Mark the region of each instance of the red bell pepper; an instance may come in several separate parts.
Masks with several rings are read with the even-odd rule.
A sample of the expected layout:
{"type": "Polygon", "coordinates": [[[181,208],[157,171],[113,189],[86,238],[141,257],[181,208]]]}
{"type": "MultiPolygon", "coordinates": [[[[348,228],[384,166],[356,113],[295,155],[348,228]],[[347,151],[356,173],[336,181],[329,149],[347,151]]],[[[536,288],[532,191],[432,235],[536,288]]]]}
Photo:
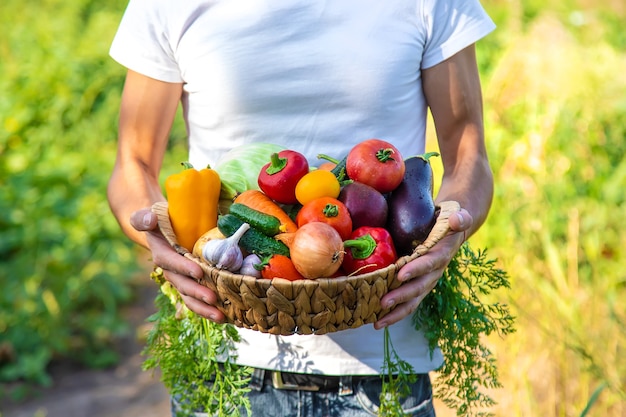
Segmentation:
{"type": "Polygon", "coordinates": [[[344,247],[346,251],[342,265],[342,268],[346,274],[356,273],[361,274],[370,272],[387,267],[397,260],[397,255],[393,241],[388,231],[381,227],[362,226],[354,230],[350,236],[350,240],[344,241],[344,247]]]}
{"type": "Polygon", "coordinates": [[[298,202],[295,195],[295,189],[298,182],[305,174],[309,172],[309,165],[305,156],[298,152],[290,150],[285,150],[271,154],[271,161],[262,168],[259,174],[258,181],[259,188],[269,197],[276,202],[284,204],[294,204],[298,202]]]}

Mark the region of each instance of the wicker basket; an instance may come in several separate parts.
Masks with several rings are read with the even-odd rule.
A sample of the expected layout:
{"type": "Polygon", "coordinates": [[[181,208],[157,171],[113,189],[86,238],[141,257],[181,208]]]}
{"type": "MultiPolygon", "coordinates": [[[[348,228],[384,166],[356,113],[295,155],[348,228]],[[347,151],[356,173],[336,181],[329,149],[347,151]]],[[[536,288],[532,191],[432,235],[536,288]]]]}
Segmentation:
{"type": "Polygon", "coordinates": [[[160,228],[168,242],[181,254],[199,264],[206,274],[200,283],[217,293],[219,311],[224,313],[227,322],[236,326],[279,335],[304,334],[323,334],[357,327],[377,321],[391,310],[381,308],[380,300],[390,290],[398,287],[400,283],[395,279],[397,271],[408,262],[424,254],[449,232],[448,219],[451,214],[460,210],[459,203],[452,201],[440,203],[436,223],[425,242],[417,247],[412,254],[398,259],[396,263],[379,270],[355,276],[291,281],[280,278],[270,280],[241,275],[214,268],[178,244],[169,219],[167,203],[156,203],[152,209],[157,214],[160,228]]]}

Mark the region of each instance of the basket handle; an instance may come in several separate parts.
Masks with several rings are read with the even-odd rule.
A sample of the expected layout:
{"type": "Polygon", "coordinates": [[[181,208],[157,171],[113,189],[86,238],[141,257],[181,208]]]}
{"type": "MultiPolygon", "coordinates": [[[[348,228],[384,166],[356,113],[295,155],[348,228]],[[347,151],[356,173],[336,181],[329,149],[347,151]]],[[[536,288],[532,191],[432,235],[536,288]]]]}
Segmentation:
{"type": "Polygon", "coordinates": [[[178,243],[169,217],[168,208],[168,202],[157,202],[152,205],[151,209],[157,216],[159,229],[160,229],[163,235],[168,242],[178,253],[182,255],[186,255],[189,251],[178,243]]]}

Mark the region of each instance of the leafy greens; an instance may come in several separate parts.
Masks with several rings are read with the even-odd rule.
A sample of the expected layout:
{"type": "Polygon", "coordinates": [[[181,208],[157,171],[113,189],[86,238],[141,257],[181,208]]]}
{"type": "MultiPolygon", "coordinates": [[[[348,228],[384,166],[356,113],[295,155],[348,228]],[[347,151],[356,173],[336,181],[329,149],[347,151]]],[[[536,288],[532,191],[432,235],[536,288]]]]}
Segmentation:
{"type": "MultiPolygon", "coordinates": [[[[466,242],[452,260],[436,287],[421,303],[413,317],[415,328],[424,332],[432,354],[438,347],[442,351],[445,361],[434,384],[435,395],[460,416],[483,416],[492,414],[480,410],[495,403],[487,393],[481,392],[480,388],[500,388],[495,358],[481,338],[495,332],[501,335],[512,333],[514,319],[510,314],[507,306],[497,302],[485,303],[482,299],[498,289],[510,287],[507,274],[496,266],[495,260],[487,258],[486,250],[474,252],[466,242]]],[[[251,368],[234,365],[233,360],[236,354],[232,343],[238,340],[238,333],[232,325],[221,325],[203,319],[186,309],[174,288],[164,280],[161,269],[157,267],[151,276],[162,288],[155,302],[159,311],[148,319],[155,324],[149,335],[144,352],[148,357],[144,363],[144,369],[160,368],[164,385],[178,401],[182,409],[180,415],[188,415],[195,410],[203,410],[210,415],[225,416],[239,416],[241,408],[250,412],[250,406],[246,396],[251,373],[251,368]],[[213,375],[214,381],[206,383],[213,375]]],[[[413,368],[396,354],[385,329],[384,364],[381,372],[383,379],[379,416],[402,416],[400,400],[408,394],[408,384],[414,381],[413,368]]]]}

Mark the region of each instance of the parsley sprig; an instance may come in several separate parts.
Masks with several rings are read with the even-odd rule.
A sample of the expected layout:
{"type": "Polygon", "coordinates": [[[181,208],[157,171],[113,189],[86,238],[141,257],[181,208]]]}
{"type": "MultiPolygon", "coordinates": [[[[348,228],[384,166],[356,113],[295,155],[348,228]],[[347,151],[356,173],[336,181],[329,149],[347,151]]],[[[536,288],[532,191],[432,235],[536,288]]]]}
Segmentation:
{"type": "Polygon", "coordinates": [[[432,354],[438,345],[445,358],[444,364],[438,371],[438,377],[435,383],[435,396],[450,408],[455,409],[458,416],[487,416],[493,414],[480,410],[495,404],[494,400],[480,388],[501,388],[498,376],[496,361],[491,351],[483,342],[483,336],[487,336],[495,332],[502,336],[514,332],[514,318],[510,313],[507,305],[497,302],[489,303],[482,300],[499,288],[510,288],[507,273],[496,266],[496,260],[487,258],[486,250],[473,251],[467,242],[454,257],[433,291],[425,298],[416,311],[413,318],[416,329],[424,331],[432,354]]]}
{"type": "Polygon", "coordinates": [[[380,404],[378,412],[378,417],[397,417],[405,415],[401,404],[401,400],[410,394],[410,385],[417,380],[413,367],[407,362],[401,359],[394,348],[390,338],[388,328],[384,327],[384,356],[383,367],[381,372],[382,378],[382,390],[380,396],[380,404]]]}
{"type": "Polygon", "coordinates": [[[199,409],[210,415],[229,417],[239,415],[242,407],[250,413],[250,406],[246,395],[251,373],[250,368],[236,365],[232,362],[235,354],[233,343],[239,340],[239,335],[233,325],[222,325],[211,322],[193,313],[184,306],[177,291],[164,279],[160,268],[156,268],[151,276],[161,286],[155,302],[158,311],[147,319],[155,324],[148,335],[143,354],[148,356],[143,365],[144,371],[160,367],[162,382],[172,396],[176,398],[182,410],[179,416],[188,416],[199,409]]]}

